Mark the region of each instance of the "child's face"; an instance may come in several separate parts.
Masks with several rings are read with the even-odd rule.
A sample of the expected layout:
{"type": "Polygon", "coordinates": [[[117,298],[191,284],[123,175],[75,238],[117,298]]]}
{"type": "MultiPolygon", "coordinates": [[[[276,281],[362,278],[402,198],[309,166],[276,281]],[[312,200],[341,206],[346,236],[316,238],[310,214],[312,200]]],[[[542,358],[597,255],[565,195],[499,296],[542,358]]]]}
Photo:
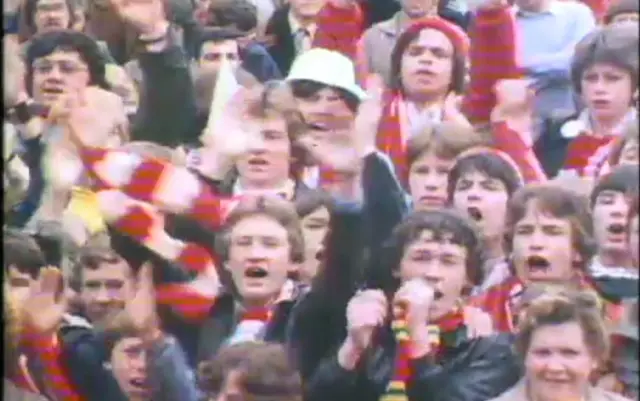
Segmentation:
{"type": "Polygon", "coordinates": [[[112,373],[121,389],[126,395],[128,400],[137,401],[147,400],[151,395],[150,388],[147,382],[147,373],[146,352],[141,339],[133,337],[125,337],[118,342],[114,347],[112,352],[110,361],[112,373]]]}
{"type": "Polygon", "coordinates": [[[557,218],[540,208],[535,200],[530,200],[527,205],[525,214],[515,225],[513,230],[512,249],[512,258],[517,276],[525,283],[538,282],[567,282],[573,277],[574,264],[577,260],[578,251],[574,249],[571,225],[567,218],[557,218]]]}
{"type": "Polygon", "coordinates": [[[409,173],[409,188],[415,210],[431,210],[441,208],[445,206],[447,198],[448,175],[455,161],[442,159],[429,150],[422,154],[412,163],[409,173]]]}
{"type": "Polygon", "coordinates": [[[582,97],[593,118],[604,121],[621,119],[628,112],[633,95],[633,88],[630,74],[626,71],[613,65],[604,63],[597,63],[586,69],[583,74],[581,82],[582,92],[582,97]]]}
{"type": "Polygon", "coordinates": [[[436,296],[430,312],[430,320],[434,320],[450,312],[459,300],[465,287],[468,283],[466,266],[468,254],[467,249],[463,246],[448,241],[434,240],[432,230],[424,230],[417,239],[406,246],[400,265],[400,279],[404,282],[412,279],[419,278],[426,280],[436,291],[436,296]]]}
{"type": "Polygon", "coordinates": [[[597,197],[593,209],[593,220],[594,232],[599,252],[622,254],[626,254],[628,250],[626,242],[628,205],[624,194],[620,192],[608,190],[603,190],[597,197]]]}
{"type": "Polygon", "coordinates": [[[500,238],[504,233],[507,203],[509,198],[505,184],[500,180],[496,178],[492,178],[485,174],[474,170],[471,170],[461,175],[455,185],[453,196],[453,206],[465,213],[476,222],[485,238],[500,238]]]}

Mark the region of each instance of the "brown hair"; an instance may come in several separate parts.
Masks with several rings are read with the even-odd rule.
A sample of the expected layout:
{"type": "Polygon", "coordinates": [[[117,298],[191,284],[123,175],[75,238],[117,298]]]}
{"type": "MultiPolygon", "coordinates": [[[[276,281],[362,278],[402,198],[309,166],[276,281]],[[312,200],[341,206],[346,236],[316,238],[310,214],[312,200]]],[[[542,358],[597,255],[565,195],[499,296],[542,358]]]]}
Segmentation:
{"type": "Polygon", "coordinates": [[[222,389],[225,379],[231,372],[239,373],[241,386],[247,401],[302,401],[302,381],[299,373],[294,367],[283,345],[254,342],[246,342],[223,348],[213,360],[202,362],[198,368],[197,381],[199,388],[208,395],[212,396],[222,389]]]}
{"type": "Polygon", "coordinates": [[[125,260],[111,247],[108,234],[104,233],[99,233],[90,238],[80,249],[75,263],[73,269],[72,276],[70,280],[70,285],[74,290],[79,291],[82,284],[82,272],[84,269],[95,270],[99,269],[104,264],[115,264],[125,260]]]}
{"type": "Polygon", "coordinates": [[[289,85],[283,81],[269,81],[259,90],[254,91],[253,96],[249,96],[246,102],[246,108],[247,116],[260,119],[275,117],[282,117],[286,122],[288,135],[292,145],[307,130],[307,126],[304,121],[303,117],[298,108],[297,102],[289,85]]]}
{"type": "Polygon", "coordinates": [[[553,184],[531,184],[517,191],[509,201],[507,211],[506,228],[505,232],[506,248],[509,252],[512,250],[514,231],[517,224],[524,216],[530,204],[534,202],[542,212],[555,218],[568,220],[570,224],[573,247],[581,256],[581,270],[585,269],[595,251],[593,236],[592,222],[588,200],[572,191],[553,184]]]}
{"type": "Polygon", "coordinates": [[[616,166],[620,163],[620,159],[622,155],[622,152],[626,144],[635,142],[636,144],[640,144],[640,128],[637,120],[633,120],[628,122],[625,126],[622,136],[616,138],[614,143],[609,154],[609,163],[612,167],[616,166]]]}
{"type": "Polygon", "coordinates": [[[394,90],[404,90],[401,75],[402,58],[406,50],[419,36],[422,31],[426,29],[434,29],[444,33],[452,43],[454,48],[452,72],[452,81],[449,90],[459,94],[464,92],[466,76],[466,71],[468,40],[465,33],[460,28],[449,22],[440,18],[431,18],[427,17],[410,25],[398,38],[392,51],[391,60],[391,77],[390,88],[394,90]]]}
{"type": "Polygon", "coordinates": [[[236,224],[241,221],[252,216],[261,215],[267,216],[275,220],[287,230],[290,247],[290,258],[292,263],[300,263],[304,261],[304,240],[300,220],[292,203],[277,196],[257,196],[255,197],[245,197],[240,202],[232,211],[227,218],[223,230],[224,234],[216,237],[216,251],[223,261],[228,260],[229,245],[229,236],[231,231],[236,224]]]}
{"type": "Polygon", "coordinates": [[[583,75],[587,69],[598,63],[604,63],[611,64],[628,72],[632,81],[632,89],[637,88],[639,68],[638,56],[639,52],[638,47],[639,36],[637,24],[614,24],[597,30],[589,34],[577,44],[571,64],[571,75],[574,87],[577,93],[581,93],[581,86],[583,75]]]}
{"type": "Polygon", "coordinates": [[[140,334],[133,321],[129,313],[125,310],[120,310],[110,313],[105,319],[98,323],[96,330],[100,335],[108,355],[110,357],[114,347],[123,339],[128,338],[137,338],[140,334]]]}
{"type": "MultiPolygon", "coordinates": [[[[400,284],[395,271],[400,268],[400,264],[408,245],[415,241],[425,231],[433,231],[434,241],[440,242],[445,241],[453,243],[466,249],[466,276],[471,285],[479,285],[483,280],[484,273],[482,269],[486,259],[480,234],[472,221],[466,216],[454,209],[441,209],[432,211],[416,211],[408,215],[401,223],[396,226],[391,235],[384,245],[382,257],[382,261],[379,266],[380,271],[369,271],[369,286],[375,288],[382,288],[385,292],[390,294],[395,292],[400,284]]],[[[471,290],[471,287],[464,290],[471,290]]]]}
{"type": "Polygon", "coordinates": [[[435,152],[437,157],[448,160],[453,160],[461,153],[471,148],[487,144],[484,136],[476,132],[472,127],[450,122],[444,122],[433,124],[426,124],[420,128],[418,132],[409,139],[407,146],[407,154],[409,167],[423,154],[428,151],[435,152]]]}
{"type": "Polygon", "coordinates": [[[567,290],[551,293],[543,294],[532,300],[520,314],[519,319],[515,347],[522,357],[525,357],[529,349],[534,332],[542,327],[575,322],[579,324],[584,334],[585,343],[594,358],[602,362],[608,357],[610,344],[604,319],[601,312],[601,306],[597,296],[593,291],[579,291],[567,290]]]}

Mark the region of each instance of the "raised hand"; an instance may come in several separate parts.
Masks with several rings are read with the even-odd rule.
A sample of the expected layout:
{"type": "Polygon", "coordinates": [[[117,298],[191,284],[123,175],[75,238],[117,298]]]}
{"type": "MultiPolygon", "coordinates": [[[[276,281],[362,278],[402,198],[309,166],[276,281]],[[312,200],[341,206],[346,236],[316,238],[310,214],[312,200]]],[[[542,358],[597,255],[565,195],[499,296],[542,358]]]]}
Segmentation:
{"type": "Polygon", "coordinates": [[[374,330],[384,323],[387,313],[387,301],[384,293],[380,290],[366,290],[356,294],[350,301],[347,307],[347,328],[349,337],[357,348],[363,350],[367,348],[371,343],[374,330]]]}
{"type": "Polygon", "coordinates": [[[114,9],[123,21],[134,27],[143,35],[152,35],[156,33],[160,34],[164,33],[169,25],[167,21],[164,6],[162,0],[110,0],[114,9]]]}
{"type": "Polygon", "coordinates": [[[379,122],[382,115],[383,107],[383,96],[385,89],[385,85],[382,77],[376,74],[372,74],[367,78],[366,87],[367,97],[359,106],[357,115],[354,124],[354,137],[356,150],[364,157],[369,150],[375,149],[375,145],[379,122]]]}
{"type": "Polygon", "coordinates": [[[470,127],[471,125],[469,121],[466,117],[461,110],[461,104],[462,98],[454,93],[452,91],[445,99],[443,106],[443,120],[449,122],[455,123],[461,126],[465,126],[470,127]]]}
{"type": "Polygon", "coordinates": [[[463,310],[465,325],[468,330],[468,336],[471,338],[486,337],[495,333],[493,325],[493,320],[489,314],[478,308],[466,306],[463,310]]]}
{"type": "Polygon", "coordinates": [[[64,94],[52,108],[47,119],[52,123],[58,124],[67,128],[69,141],[73,144],[80,147],[89,146],[106,146],[114,143],[113,138],[117,137],[118,141],[124,138],[128,129],[125,110],[121,98],[112,92],[96,87],[90,87],[77,91],[64,94]]]}
{"type": "Polygon", "coordinates": [[[523,139],[527,144],[531,144],[533,139],[531,136],[532,130],[532,117],[535,95],[534,91],[530,87],[531,81],[527,79],[508,79],[497,82],[494,89],[496,96],[497,102],[491,114],[491,120],[495,122],[500,121],[506,121],[512,129],[523,135],[523,139]]]}
{"type": "Polygon", "coordinates": [[[37,280],[31,285],[29,297],[21,304],[21,313],[27,328],[41,335],[51,335],[55,333],[62,321],[66,308],[65,297],[62,290],[63,284],[63,279],[60,270],[54,267],[46,267],[41,269],[37,280]]]}
{"type": "Polygon", "coordinates": [[[153,279],[153,268],[151,264],[146,263],[139,269],[136,292],[133,298],[126,303],[125,308],[134,326],[138,331],[143,339],[153,340],[160,333],[159,324],[159,319],[156,311],[155,290],[153,279]]]}

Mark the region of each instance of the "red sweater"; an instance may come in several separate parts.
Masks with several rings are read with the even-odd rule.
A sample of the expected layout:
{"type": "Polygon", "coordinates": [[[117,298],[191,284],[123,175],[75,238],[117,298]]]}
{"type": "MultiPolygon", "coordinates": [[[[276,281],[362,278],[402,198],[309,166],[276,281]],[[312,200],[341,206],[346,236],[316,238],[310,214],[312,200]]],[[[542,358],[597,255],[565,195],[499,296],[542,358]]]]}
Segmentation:
{"type": "Polygon", "coordinates": [[[481,10],[477,13],[469,33],[470,37],[470,81],[468,90],[463,102],[463,110],[468,119],[473,123],[485,123],[489,121],[491,112],[496,104],[496,99],[493,89],[498,80],[522,78],[523,74],[517,64],[516,31],[515,18],[509,6],[492,10],[481,10]]]}
{"type": "Polygon", "coordinates": [[[351,59],[355,61],[357,49],[357,43],[365,28],[365,23],[362,11],[358,4],[354,4],[350,7],[344,8],[334,6],[331,2],[327,2],[318,15],[316,36],[315,34],[312,47],[320,47],[340,52],[351,59]]]}
{"type": "Polygon", "coordinates": [[[41,389],[43,393],[57,400],[72,401],[83,401],[84,399],[79,393],[71,381],[63,366],[65,365],[61,348],[58,339],[54,336],[50,337],[46,337],[36,333],[29,331],[24,333],[23,338],[23,344],[28,358],[36,358],[42,367],[42,373],[41,382],[45,388],[41,389]]]}

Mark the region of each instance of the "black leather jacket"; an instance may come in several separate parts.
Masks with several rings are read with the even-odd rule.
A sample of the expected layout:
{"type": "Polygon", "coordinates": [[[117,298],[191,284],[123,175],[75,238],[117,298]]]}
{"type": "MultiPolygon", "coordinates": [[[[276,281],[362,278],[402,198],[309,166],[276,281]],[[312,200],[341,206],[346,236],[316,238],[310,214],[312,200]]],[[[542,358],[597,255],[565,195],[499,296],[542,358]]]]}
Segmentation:
{"type": "MultiPolygon", "coordinates": [[[[521,366],[511,347],[511,337],[505,333],[494,336],[469,340],[459,340],[451,347],[446,349],[441,360],[437,361],[427,358],[416,359],[412,363],[413,376],[408,385],[408,394],[410,401],[484,401],[496,397],[515,384],[521,376],[521,366]]],[[[306,401],[334,400],[355,401],[378,401],[391,378],[395,354],[395,346],[390,329],[382,336],[387,339],[366,354],[355,371],[347,371],[337,363],[337,352],[319,366],[306,386],[306,401]]]]}

